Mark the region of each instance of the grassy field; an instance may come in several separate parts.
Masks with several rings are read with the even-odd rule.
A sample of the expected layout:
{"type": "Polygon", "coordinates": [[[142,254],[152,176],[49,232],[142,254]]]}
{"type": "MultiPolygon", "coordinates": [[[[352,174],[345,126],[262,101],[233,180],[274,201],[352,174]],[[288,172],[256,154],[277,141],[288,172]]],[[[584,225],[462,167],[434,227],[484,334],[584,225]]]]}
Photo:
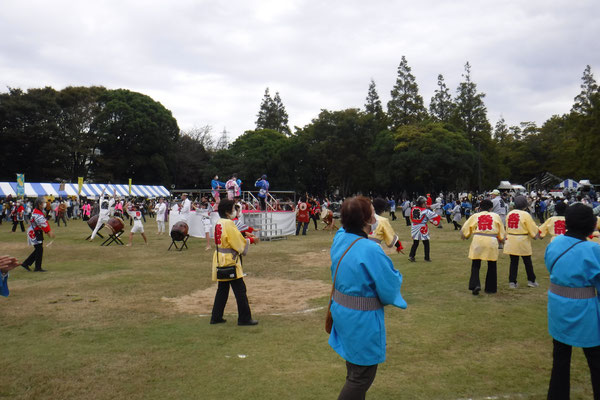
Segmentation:
{"type": "MultiPolygon", "coordinates": [[[[67,228],[53,226],[58,238],[45,250],[44,265],[49,273],[32,273],[19,268],[12,272],[9,281],[11,296],[0,299],[0,358],[3,374],[0,385],[0,399],[335,399],[345,379],[345,363],[329,348],[323,327],[330,282],[328,249],[333,236],[326,232],[310,230],[308,235],[254,245],[244,260],[248,293],[254,317],[261,321],[257,327],[237,327],[233,293],[229,301],[233,308],[226,324],[210,325],[207,315],[216,286],[210,279],[211,252],[204,251],[204,241],[192,237],[185,252],[167,251],[171,239],[155,235],[155,223],[151,220],[145,225],[150,244],[145,247],[139,234],[134,236],[134,247],[100,247],[100,240],[90,243],[83,240],[90,230],[82,221],[72,221],[67,228]]],[[[520,265],[518,290],[508,290],[508,255],[498,260],[499,293],[474,297],[467,289],[470,262],[467,258],[469,242],[461,241],[457,232],[447,225],[432,232],[432,263],[423,262],[422,245],[417,253],[417,263],[409,263],[405,254],[391,257],[404,277],[403,294],[409,306],[407,311],[386,307],[387,361],[380,366],[369,399],[545,399],[550,372],[552,344],[546,326],[546,295],[549,277],[543,264],[543,252],[547,241],[535,241],[533,261],[540,288],[527,288],[524,267],[520,265]]],[[[587,365],[581,350],[575,350],[572,366],[572,399],[592,398],[587,365]]],[[[22,232],[11,233],[7,223],[0,226],[0,254],[11,254],[23,261],[31,251],[22,232]]],[[[410,244],[408,229],[401,220],[392,223],[407,248],[410,244]]]]}

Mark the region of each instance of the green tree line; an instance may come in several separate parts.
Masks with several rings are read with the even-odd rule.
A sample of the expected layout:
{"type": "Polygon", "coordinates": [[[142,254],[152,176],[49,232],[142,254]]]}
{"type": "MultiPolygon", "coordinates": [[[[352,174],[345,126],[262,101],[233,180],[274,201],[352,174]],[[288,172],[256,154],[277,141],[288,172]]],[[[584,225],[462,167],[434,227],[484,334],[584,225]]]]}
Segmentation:
{"type": "Polygon", "coordinates": [[[482,94],[471,77],[471,66],[467,61],[460,83],[453,93],[447,86],[442,74],[437,75],[437,86],[427,109],[407,59],[402,57],[386,108],[382,105],[375,82],[371,79],[363,107],[340,110],[322,110],[307,126],[288,128],[288,116],[279,93],[272,97],[267,87],[258,112],[255,129],[247,131],[229,144],[214,144],[210,125],[181,132],[171,112],[148,96],[126,90],[109,90],[102,87],[69,87],[59,91],[49,88],[27,90],[13,89],[0,94],[0,144],[6,156],[0,160],[1,180],[14,180],[14,172],[24,172],[28,180],[75,180],[80,175],[89,180],[123,182],[132,177],[136,183],[173,184],[179,188],[207,188],[214,174],[225,179],[236,172],[245,183],[244,189],[251,189],[255,179],[266,173],[274,189],[329,193],[338,190],[344,195],[358,192],[389,193],[473,189],[488,189],[496,186],[501,179],[522,182],[547,171],[559,176],[600,181],[600,174],[595,167],[595,151],[600,140],[600,92],[589,66],[584,69],[580,93],[568,113],[553,116],[539,127],[528,121],[511,127],[501,118],[492,128],[482,94]]]}

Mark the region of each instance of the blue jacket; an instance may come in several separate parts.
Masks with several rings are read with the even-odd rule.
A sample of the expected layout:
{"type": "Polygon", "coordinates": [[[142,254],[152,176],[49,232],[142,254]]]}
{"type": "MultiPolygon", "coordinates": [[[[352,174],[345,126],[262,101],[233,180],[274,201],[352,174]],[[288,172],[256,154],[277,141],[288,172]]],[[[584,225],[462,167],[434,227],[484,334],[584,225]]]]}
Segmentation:
{"type": "Polygon", "coordinates": [[[259,188],[259,191],[258,196],[262,198],[265,198],[267,193],[269,189],[269,182],[264,179],[260,179],[255,182],[255,187],[259,188]]]}
{"type": "Polygon", "coordinates": [[[1,272],[0,274],[0,295],[6,297],[9,295],[9,291],[7,282],[8,278],[8,274],[4,275],[1,272]]]}
{"type": "MultiPolygon", "coordinates": [[[[550,335],[556,340],[569,345],[579,347],[592,347],[600,345],[600,302],[598,297],[587,299],[571,299],[548,292],[548,327],[550,335]]],[[[560,257],[550,272],[550,267],[559,256],[579,239],[564,235],[559,235],[546,247],[545,258],[546,266],[550,273],[550,281],[555,284],[568,287],[587,287],[592,286],[600,291],[600,247],[597,243],[588,241],[578,244],[560,257]]]]}
{"type": "MultiPolygon", "coordinates": [[[[335,285],[336,290],[346,295],[365,297],[377,297],[383,305],[392,305],[405,309],[407,305],[401,294],[402,275],[395,269],[392,262],[379,245],[373,241],[360,239],[347,253],[340,264],[335,285]]],[[[345,307],[333,301],[331,307],[333,326],[329,339],[329,345],[344,359],[354,364],[361,365],[374,365],[385,361],[386,353],[386,335],[383,308],[371,311],[360,311],[345,307]]],[[[360,236],[345,232],[343,228],[336,233],[330,252],[332,263],[331,268],[332,280],[340,258],[353,241],[360,236]]]]}

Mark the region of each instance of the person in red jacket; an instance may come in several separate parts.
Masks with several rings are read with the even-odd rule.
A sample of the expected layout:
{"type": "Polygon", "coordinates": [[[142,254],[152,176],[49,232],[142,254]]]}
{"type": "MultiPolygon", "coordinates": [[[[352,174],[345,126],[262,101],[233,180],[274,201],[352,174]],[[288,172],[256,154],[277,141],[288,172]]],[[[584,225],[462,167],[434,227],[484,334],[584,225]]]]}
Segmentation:
{"type": "Polygon", "coordinates": [[[20,224],[21,230],[23,232],[25,232],[24,223],[24,216],[25,210],[23,206],[21,201],[17,201],[15,205],[11,211],[11,216],[13,221],[12,232],[15,232],[16,230],[17,225],[20,224]]]}
{"type": "Polygon", "coordinates": [[[296,235],[299,235],[301,225],[304,225],[302,235],[306,235],[306,233],[310,219],[310,212],[309,205],[304,198],[301,198],[296,210],[296,220],[297,222],[296,235]]]}

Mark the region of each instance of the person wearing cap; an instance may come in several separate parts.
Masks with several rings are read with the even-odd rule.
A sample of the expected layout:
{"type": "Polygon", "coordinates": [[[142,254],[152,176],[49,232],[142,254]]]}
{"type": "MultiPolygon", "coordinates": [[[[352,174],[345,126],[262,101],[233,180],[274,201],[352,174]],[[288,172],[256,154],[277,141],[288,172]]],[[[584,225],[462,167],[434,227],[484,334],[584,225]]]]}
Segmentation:
{"type": "Polygon", "coordinates": [[[538,287],[531,258],[532,252],[531,239],[536,239],[540,230],[529,213],[525,211],[528,205],[527,199],[523,196],[517,196],[515,199],[515,209],[508,213],[506,220],[506,229],[507,237],[504,246],[504,254],[510,255],[509,288],[514,289],[518,287],[517,281],[519,257],[522,257],[525,267],[529,287],[538,287]]]}
{"type": "Polygon", "coordinates": [[[491,211],[493,205],[490,200],[483,200],[480,205],[481,211],[473,215],[466,221],[461,230],[461,237],[464,241],[473,235],[473,239],[470,246],[468,258],[472,260],[471,273],[469,281],[469,290],[471,290],[473,295],[478,295],[481,289],[479,274],[482,260],[486,260],[488,265],[484,290],[487,293],[497,293],[497,273],[498,243],[504,241],[505,231],[504,226],[499,216],[491,211]]]}
{"type": "Polygon", "coordinates": [[[44,233],[48,234],[51,238],[55,237],[46,219],[42,210],[44,210],[46,206],[46,201],[44,197],[38,197],[35,202],[35,206],[30,221],[30,225],[27,231],[28,243],[34,247],[34,251],[29,256],[21,265],[26,270],[31,271],[30,266],[35,263],[34,272],[47,272],[42,267],[44,233]]]}
{"type": "Polygon", "coordinates": [[[594,399],[600,399],[600,303],[598,295],[600,288],[600,246],[585,239],[594,230],[596,219],[591,208],[583,204],[574,204],[567,208],[565,213],[566,233],[555,238],[547,247],[545,253],[545,263],[550,275],[547,312],[548,318],[548,330],[553,339],[553,363],[547,399],[568,399],[570,390],[570,369],[572,346],[582,347],[590,370],[594,399]]]}
{"type": "Polygon", "coordinates": [[[260,203],[260,206],[261,210],[265,211],[267,210],[266,203],[266,199],[268,194],[269,188],[269,182],[267,181],[267,177],[266,175],[262,175],[260,179],[258,179],[255,183],[255,187],[259,188],[259,192],[258,195],[260,203]]]}

